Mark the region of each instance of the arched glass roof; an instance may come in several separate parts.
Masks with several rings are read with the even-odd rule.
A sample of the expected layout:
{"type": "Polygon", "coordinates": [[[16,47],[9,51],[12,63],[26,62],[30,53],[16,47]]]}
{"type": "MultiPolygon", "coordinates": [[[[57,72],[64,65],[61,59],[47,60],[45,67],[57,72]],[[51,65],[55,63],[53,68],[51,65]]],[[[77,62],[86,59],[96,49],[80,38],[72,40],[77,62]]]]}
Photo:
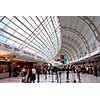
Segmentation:
{"type": "Polygon", "coordinates": [[[49,62],[50,61],[54,60],[60,53],[63,53],[67,55],[68,59],[68,61],[71,61],[79,59],[97,50],[97,49],[100,45],[100,17],[98,16],[55,16],[0,16],[0,43],[4,43],[17,48],[22,51],[29,52],[34,55],[35,55],[39,58],[42,58],[49,62]]]}
{"type": "Polygon", "coordinates": [[[97,50],[97,49],[100,45],[100,17],[98,16],[58,16],[61,27],[61,29],[62,43],[60,53],[65,53],[68,57],[68,61],[70,61],[74,60],[79,59],[97,50]]]}
{"type": "Polygon", "coordinates": [[[61,46],[61,34],[60,25],[57,17],[55,16],[0,16],[0,42],[3,43],[7,44],[11,46],[13,46],[21,50],[30,52],[31,53],[32,53],[38,57],[41,57],[46,60],[49,61],[53,59],[59,51],[61,46]]]}

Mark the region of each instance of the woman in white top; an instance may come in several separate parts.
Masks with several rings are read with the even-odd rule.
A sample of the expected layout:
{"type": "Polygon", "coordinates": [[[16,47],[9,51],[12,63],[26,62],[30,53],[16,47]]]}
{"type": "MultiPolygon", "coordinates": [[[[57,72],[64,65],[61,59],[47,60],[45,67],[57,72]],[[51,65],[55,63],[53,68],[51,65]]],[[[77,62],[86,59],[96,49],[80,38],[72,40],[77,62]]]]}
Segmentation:
{"type": "Polygon", "coordinates": [[[32,79],[33,83],[35,83],[36,77],[36,72],[35,68],[32,68],[32,79]]]}

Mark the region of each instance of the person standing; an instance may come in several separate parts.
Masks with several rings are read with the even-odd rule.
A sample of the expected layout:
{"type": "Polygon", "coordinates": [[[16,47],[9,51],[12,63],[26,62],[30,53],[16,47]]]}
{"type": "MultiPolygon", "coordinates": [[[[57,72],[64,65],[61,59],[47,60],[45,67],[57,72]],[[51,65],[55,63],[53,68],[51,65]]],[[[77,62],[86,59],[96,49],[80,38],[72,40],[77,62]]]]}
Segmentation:
{"type": "Polygon", "coordinates": [[[8,66],[9,72],[9,77],[13,76],[12,75],[12,67],[13,69],[12,64],[13,63],[9,64],[9,68],[8,66]]]}
{"type": "Polygon", "coordinates": [[[61,84],[61,70],[59,73],[60,82],[61,84]]]}
{"type": "Polygon", "coordinates": [[[53,83],[54,81],[54,76],[53,78],[54,72],[54,68],[52,66],[51,70],[52,80],[53,83]]]}
{"type": "Polygon", "coordinates": [[[45,80],[47,80],[47,70],[45,66],[44,69],[45,80]]]}
{"type": "Polygon", "coordinates": [[[69,64],[66,70],[67,80],[66,82],[69,82],[69,64]]]}
{"type": "Polygon", "coordinates": [[[30,66],[27,71],[27,75],[28,73],[27,78],[27,83],[31,82],[29,83],[31,83],[32,79],[32,68],[30,66]]]}
{"type": "Polygon", "coordinates": [[[56,79],[58,84],[59,82],[59,78],[58,74],[59,76],[58,69],[56,67],[54,70],[56,74],[56,79]]]}
{"type": "Polygon", "coordinates": [[[76,74],[75,67],[74,65],[72,68],[72,73],[73,83],[76,83],[75,72],[76,74]]]}
{"type": "Polygon", "coordinates": [[[21,74],[22,72],[22,82],[26,83],[26,76],[27,72],[25,68],[23,67],[21,74]]]}
{"type": "Polygon", "coordinates": [[[98,76],[97,72],[98,70],[96,64],[94,67],[94,76],[98,77],[96,76],[98,76]]]}
{"type": "Polygon", "coordinates": [[[40,81],[40,74],[41,70],[40,67],[37,67],[36,71],[37,75],[37,83],[41,82],[40,81]]]}
{"type": "Polygon", "coordinates": [[[32,79],[33,83],[35,83],[36,77],[36,71],[34,67],[32,69],[32,79]]]}
{"type": "Polygon", "coordinates": [[[80,74],[81,70],[80,66],[78,66],[77,69],[77,76],[80,83],[81,81],[80,74]]]}
{"type": "Polygon", "coordinates": [[[99,72],[99,77],[100,75],[100,65],[98,68],[99,72]]]}
{"type": "Polygon", "coordinates": [[[49,76],[50,74],[50,67],[48,67],[47,69],[49,76]]]}

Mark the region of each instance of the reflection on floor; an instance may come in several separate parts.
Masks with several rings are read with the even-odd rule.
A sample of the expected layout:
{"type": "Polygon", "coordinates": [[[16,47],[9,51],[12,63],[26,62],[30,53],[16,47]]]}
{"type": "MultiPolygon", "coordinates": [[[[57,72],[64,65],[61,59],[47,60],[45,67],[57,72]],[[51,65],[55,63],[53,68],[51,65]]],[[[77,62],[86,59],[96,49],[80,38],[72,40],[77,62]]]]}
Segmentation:
{"type": "MultiPolygon", "coordinates": [[[[100,76],[98,77],[94,77],[93,75],[85,74],[81,74],[81,83],[100,83],[100,76]]],[[[13,78],[0,79],[0,83],[23,83],[21,82],[22,78],[23,77],[11,77],[13,78]]],[[[47,79],[45,81],[45,77],[46,76],[42,75],[40,77],[40,83],[52,83],[52,79],[52,75],[47,75],[47,79]]],[[[65,72],[61,74],[61,83],[66,83],[66,73],[65,72]]],[[[69,83],[73,83],[73,74],[74,73],[70,72],[69,77],[69,83]]],[[[57,80],[56,75],[53,75],[53,80],[54,82],[53,83],[57,83],[57,80]]],[[[77,75],[75,75],[76,83],[78,83],[78,80],[77,75]]],[[[34,82],[37,83],[37,80],[34,82]]]]}

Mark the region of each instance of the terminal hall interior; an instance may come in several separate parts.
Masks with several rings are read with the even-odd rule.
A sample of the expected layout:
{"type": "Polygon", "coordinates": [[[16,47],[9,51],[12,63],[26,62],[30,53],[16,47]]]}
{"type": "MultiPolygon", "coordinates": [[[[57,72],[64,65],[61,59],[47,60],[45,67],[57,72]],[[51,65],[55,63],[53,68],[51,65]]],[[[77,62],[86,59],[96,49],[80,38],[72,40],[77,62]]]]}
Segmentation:
{"type": "Polygon", "coordinates": [[[0,83],[100,83],[100,17],[98,16],[0,16],[0,83]]]}

